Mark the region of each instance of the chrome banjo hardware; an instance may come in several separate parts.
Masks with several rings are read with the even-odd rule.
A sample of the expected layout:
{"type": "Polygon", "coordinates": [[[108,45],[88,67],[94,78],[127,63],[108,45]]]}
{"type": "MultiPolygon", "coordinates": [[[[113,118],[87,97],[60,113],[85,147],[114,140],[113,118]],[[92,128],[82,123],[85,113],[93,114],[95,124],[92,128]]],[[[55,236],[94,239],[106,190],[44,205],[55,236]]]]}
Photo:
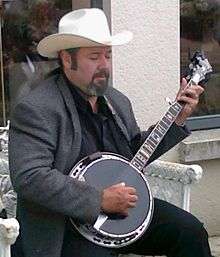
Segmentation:
{"type": "Polygon", "coordinates": [[[208,60],[205,56],[203,51],[196,51],[191,59],[191,63],[189,65],[189,74],[186,79],[191,83],[196,85],[199,83],[201,84],[199,85],[204,85],[209,79],[213,70],[208,60]]]}
{"type": "Polygon", "coordinates": [[[108,218],[108,216],[106,214],[102,213],[98,216],[98,217],[94,225],[92,226],[98,231],[100,231],[100,228],[108,218]]]}
{"type": "MultiPolygon", "coordinates": [[[[191,62],[188,66],[186,79],[188,82],[188,86],[192,85],[190,84],[198,85],[199,83],[204,86],[205,84],[209,79],[213,71],[212,67],[202,51],[196,51],[191,59],[191,62]]],[[[174,101],[172,101],[169,97],[166,97],[165,100],[169,105],[171,105],[176,102],[174,101]]]]}
{"type": "MultiPolygon", "coordinates": [[[[128,245],[137,240],[147,228],[150,222],[152,216],[153,204],[153,198],[151,193],[149,190],[150,198],[150,206],[148,214],[143,222],[133,231],[129,233],[121,234],[114,234],[107,232],[102,229],[103,224],[108,220],[109,216],[105,214],[101,213],[96,220],[95,224],[81,224],[74,222],[74,220],[70,218],[71,222],[78,232],[82,235],[87,239],[98,245],[107,247],[112,248],[118,248],[123,246],[128,245]]],[[[120,155],[108,153],[103,153],[97,158],[91,158],[91,156],[87,157],[82,160],[74,167],[70,173],[70,176],[78,180],[80,177],[84,177],[91,166],[104,160],[117,160],[126,163],[130,166],[132,166],[127,160],[123,159],[120,155]],[[88,165],[84,165],[85,162],[88,165]]],[[[140,176],[145,183],[147,188],[149,189],[149,185],[146,179],[143,174],[138,169],[134,168],[135,172],[140,176]]]]}

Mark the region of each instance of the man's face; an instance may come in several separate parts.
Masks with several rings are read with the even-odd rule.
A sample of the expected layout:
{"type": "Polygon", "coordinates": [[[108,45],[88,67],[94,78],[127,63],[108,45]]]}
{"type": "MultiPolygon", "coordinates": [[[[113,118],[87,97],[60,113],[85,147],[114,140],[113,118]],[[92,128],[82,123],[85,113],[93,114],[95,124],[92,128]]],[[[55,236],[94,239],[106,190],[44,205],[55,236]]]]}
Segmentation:
{"type": "Polygon", "coordinates": [[[111,47],[90,47],[86,48],[81,48],[77,51],[76,56],[76,69],[71,69],[70,74],[70,80],[83,91],[86,95],[91,96],[98,96],[103,95],[107,88],[108,87],[109,77],[111,73],[111,47]]]}

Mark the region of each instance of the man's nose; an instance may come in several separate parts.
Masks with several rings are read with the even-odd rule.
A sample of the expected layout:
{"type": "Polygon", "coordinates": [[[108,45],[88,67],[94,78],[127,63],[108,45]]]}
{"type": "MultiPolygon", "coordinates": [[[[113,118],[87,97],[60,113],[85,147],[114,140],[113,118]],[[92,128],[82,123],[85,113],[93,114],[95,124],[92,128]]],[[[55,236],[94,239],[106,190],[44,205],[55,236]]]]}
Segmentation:
{"type": "Polygon", "coordinates": [[[110,68],[111,64],[110,59],[104,56],[101,56],[99,64],[99,68],[110,68]]]}

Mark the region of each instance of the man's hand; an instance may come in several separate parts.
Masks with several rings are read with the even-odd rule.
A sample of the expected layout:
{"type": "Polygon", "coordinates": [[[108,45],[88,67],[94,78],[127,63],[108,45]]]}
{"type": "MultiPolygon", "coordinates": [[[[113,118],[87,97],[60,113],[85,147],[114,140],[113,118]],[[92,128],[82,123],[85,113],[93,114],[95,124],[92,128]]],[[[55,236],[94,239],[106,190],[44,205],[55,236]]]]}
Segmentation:
{"type": "Polygon", "coordinates": [[[115,213],[120,214],[125,216],[129,216],[128,215],[129,208],[134,208],[138,199],[135,188],[127,186],[124,185],[124,183],[120,183],[109,187],[103,190],[102,201],[101,206],[102,210],[106,213],[115,213]]]}
{"type": "Polygon", "coordinates": [[[186,88],[187,83],[186,79],[182,79],[182,82],[178,94],[177,92],[176,100],[184,104],[184,106],[182,110],[178,116],[175,122],[178,126],[179,125],[183,124],[188,117],[193,113],[199,101],[199,98],[201,94],[202,94],[204,90],[201,86],[197,85],[191,85],[190,87],[186,88]]]}

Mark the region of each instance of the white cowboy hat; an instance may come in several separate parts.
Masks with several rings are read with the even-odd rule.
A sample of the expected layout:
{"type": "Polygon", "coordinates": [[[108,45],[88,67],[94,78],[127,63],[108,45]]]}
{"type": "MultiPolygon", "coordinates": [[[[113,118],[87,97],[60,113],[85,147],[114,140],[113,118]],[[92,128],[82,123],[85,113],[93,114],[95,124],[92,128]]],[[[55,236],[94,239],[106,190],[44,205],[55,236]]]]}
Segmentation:
{"type": "Polygon", "coordinates": [[[88,9],[81,9],[73,11],[67,14],[62,17],[59,23],[58,33],[50,35],[41,40],[37,46],[37,50],[40,55],[51,58],[57,58],[59,50],[81,47],[103,46],[104,45],[109,46],[118,45],[122,45],[128,43],[132,39],[133,35],[130,31],[124,31],[113,36],[111,36],[110,31],[108,25],[107,19],[104,13],[101,9],[93,8],[88,9]]]}

